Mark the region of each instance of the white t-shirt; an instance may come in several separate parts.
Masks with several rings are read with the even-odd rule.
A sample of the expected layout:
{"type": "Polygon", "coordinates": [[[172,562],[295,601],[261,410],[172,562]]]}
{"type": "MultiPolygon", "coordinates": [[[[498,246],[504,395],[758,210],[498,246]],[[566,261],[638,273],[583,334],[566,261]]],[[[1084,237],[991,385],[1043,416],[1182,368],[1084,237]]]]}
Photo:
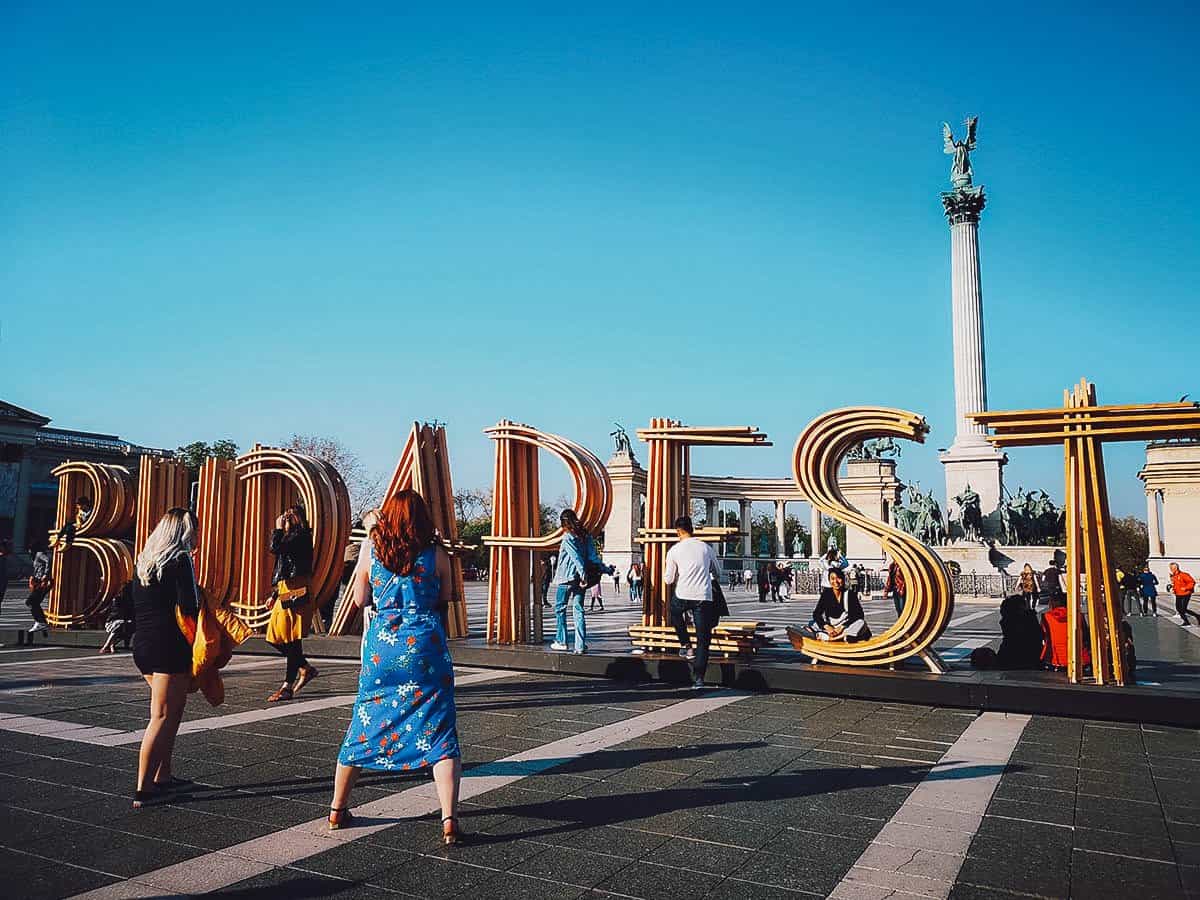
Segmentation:
{"type": "Polygon", "coordinates": [[[699,601],[713,601],[711,576],[720,578],[722,571],[720,563],[711,546],[697,538],[691,537],[682,540],[670,548],[666,554],[664,579],[667,584],[675,584],[676,595],[681,599],[699,601]]]}

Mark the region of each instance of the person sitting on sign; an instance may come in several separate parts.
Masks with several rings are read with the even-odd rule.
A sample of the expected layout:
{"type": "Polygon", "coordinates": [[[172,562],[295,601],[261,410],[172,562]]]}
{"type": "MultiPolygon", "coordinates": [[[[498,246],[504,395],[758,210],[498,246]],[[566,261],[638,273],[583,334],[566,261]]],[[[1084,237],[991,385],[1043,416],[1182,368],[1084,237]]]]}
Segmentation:
{"type": "MultiPolygon", "coordinates": [[[[1049,609],[1042,615],[1043,649],[1040,661],[1054,671],[1066,671],[1068,663],[1068,621],[1067,598],[1060,592],[1051,596],[1049,609]]],[[[1088,642],[1082,640],[1081,664],[1086,667],[1091,664],[1088,642]]],[[[1086,635],[1089,630],[1085,619],[1081,625],[1082,632],[1086,635]]]]}
{"type": "Polygon", "coordinates": [[[829,586],[822,589],[810,624],[800,629],[807,637],[823,641],[844,641],[850,643],[866,640],[872,636],[867,625],[858,592],[847,587],[845,573],[841,569],[835,568],[828,571],[829,586]]]}

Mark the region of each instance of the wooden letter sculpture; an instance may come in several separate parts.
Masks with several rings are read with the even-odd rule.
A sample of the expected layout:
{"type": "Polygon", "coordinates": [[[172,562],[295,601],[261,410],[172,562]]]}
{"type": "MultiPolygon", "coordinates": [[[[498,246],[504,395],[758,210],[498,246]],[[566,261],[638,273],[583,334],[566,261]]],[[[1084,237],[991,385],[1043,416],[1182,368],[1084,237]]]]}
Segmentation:
{"type": "MultiPolygon", "coordinates": [[[[462,563],[454,551],[462,546],[459,542],[449,455],[444,427],[414,422],[384,496],[385,500],[401,490],[414,490],[425,500],[437,531],[449,552],[454,583],[452,599],[446,615],[447,637],[452,638],[466,637],[468,630],[462,563]]],[[[354,632],[360,617],[358,608],[349,602],[350,585],[346,590],[336,610],[329,630],[331,635],[346,635],[354,632]]]]}
{"type": "Polygon", "coordinates": [[[953,591],[948,570],[936,553],[909,534],[861,513],[848,504],[838,485],[838,470],[846,453],[864,440],[887,436],[922,442],[929,429],[923,418],[911,412],[879,407],[852,407],[828,412],[812,421],[798,439],[794,450],[793,471],[796,482],[814,507],[878,539],[886,553],[896,560],[907,585],[907,601],[897,621],[882,634],[860,642],[820,641],[806,638],[797,630],[789,628],[787,633],[794,647],[816,660],[855,666],[875,666],[892,664],[918,654],[933,672],[942,673],[946,669],[930,648],[948,625],[953,609],[953,591]]]}
{"type": "Polygon", "coordinates": [[[1095,683],[1125,682],[1126,675],[1120,650],[1118,625],[1122,616],[1122,604],[1114,578],[1115,566],[1109,553],[1110,521],[1102,445],[1106,441],[1145,441],[1200,436],[1200,407],[1192,403],[1170,403],[1097,406],[1095,386],[1082,379],[1073,389],[1065,391],[1063,408],[975,413],[971,418],[994,429],[989,439],[997,447],[1063,444],[1064,449],[1067,556],[1066,572],[1068,628],[1068,680],[1077,684],[1083,676],[1080,581],[1082,577],[1089,617],[1087,634],[1095,683]]]}
{"type": "Polygon", "coordinates": [[[135,507],[133,478],[129,470],[121,466],[87,462],[66,462],[52,470],[59,482],[56,523],[58,527],[50,533],[51,544],[57,546],[52,561],[52,584],[46,616],[49,624],[56,627],[77,627],[98,620],[132,577],[134,562],[131,541],[135,507]],[[74,537],[68,545],[63,531],[75,521],[75,501],[82,496],[90,497],[94,507],[85,522],[74,524],[74,537]]]}
{"type": "Polygon", "coordinates": [[[541,640],[541,603],[531,603],[535,553],[551,553],[562,541],[563,531],[560,527],[546,535],[540,535],[540,513],[538,447],[557,455],[569,469],[574,483],[573,507],[585,529],[594,534],[605,527],[612,505],[612,482],[602,462],[588,450],[565,438],[537,430],[529,426],[504,420],[484,432],[496,442],[491,535],[483,539],[490,548],[487,635],[488,643],[524,643],[541,640]]]}
{"type": "Polygon", "coordinates": [[[135,523],[134,555],[140,553],[151,533],[167,510],[174,508],[188,508],[190,504],[189,492],[190,480],[187,468],[184,464],[169,460],[157,459],[150,456],[142,456],[139,466],[135,523]]]}
{"type": "MultiPolygon", "coordinates": [[[[684,426],[680,422],[666,418],[653,418],[648,428],[637,430],[637,437],[648,443],[648,458],[645,527],[639,530],[638,539],[644,546],[642,623],[629,629],[633,644],[644,649],[678,648],[678,639],[670,626],[669,589],[663,580],[667,548],[679,540],[673,524],[677,517],[690,514],[691,447],[696,446],[771,446],[766,435],[753,426],[684,426]]],[[[695,536],[707,542],[718,543],[739,533],[737,528],[704,527],[696,530],[695,536]]]]}

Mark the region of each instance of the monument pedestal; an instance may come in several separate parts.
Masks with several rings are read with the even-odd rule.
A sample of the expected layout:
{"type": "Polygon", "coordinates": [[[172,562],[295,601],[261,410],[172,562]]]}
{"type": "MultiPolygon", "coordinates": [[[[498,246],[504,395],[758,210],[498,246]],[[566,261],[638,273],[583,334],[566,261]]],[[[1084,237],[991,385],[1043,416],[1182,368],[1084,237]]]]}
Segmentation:
{"type": "Polygon", "coordinates": [[[1002,470],[1007,461],[1007,455],[987,443],[956,443],[953,447],[939,452],[939,459],[943,465],[946,488],[948,521],[955,521],[960,513],[954,501],[968,486],[980,496],[980,508],[983,518],[983,533],[986,538],[999,539],[1001,530],[999,510],[1003,490],[1002,470]]]}
{"type": "MultiPolygon", "coordinates": [[[[891,522],[891,509],[899,500],[903,486],[896,476],[896,461],[892,459],[847,459],[845,474],[839,478],[839,486],[847,501],[857,510],[870,517],[883,522],[891,522]]],[[[883,552],[879,542],[854,526],[847,526],[845,555],[849,562],[857,562],[874,569],[882,568],[883,552]]]]}
{"type": "Polygon", "coordinates": [[[603,556],[605,563],[614,565],[624,578],[631,563],[642,561],[642,547],[633,540],[642,524],[642,498],[646,492],[647,474],[630,452],[618,452],[605,464],[613,484],[613,504],[611,514],[605,526],[603,556]]]}

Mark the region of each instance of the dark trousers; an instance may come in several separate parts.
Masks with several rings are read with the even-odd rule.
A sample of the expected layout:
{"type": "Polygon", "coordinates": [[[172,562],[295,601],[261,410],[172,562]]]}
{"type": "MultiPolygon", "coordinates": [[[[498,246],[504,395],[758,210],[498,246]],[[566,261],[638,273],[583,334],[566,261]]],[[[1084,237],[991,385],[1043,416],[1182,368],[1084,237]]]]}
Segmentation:
{"type": "Polygon", "coordinates": [[[891,595],[896,613],[898,617],[902,614],[906,601],[906,595],[898,591],[892,590],[891,595]]]}
{"type": "MultiPolygon", "coordinates": [[[[1189,615],[1188,606],[1193,594],[1189,594],[1183,595],[1176,595],[1176,609],[1182,620],[1187,624],[1189,615]]],[[[1200,621],[1200,615],[1196,618],[1200,621]]]]}
{"type": "Polygon", "coordinates": [[[1157,595],[1148,596],[1143,593],[1140,598],[1141,612],[1144,615],[1150,614],[1150,609],[1153,609],[1153,615],[1157,616],[1157,595]]]}
{"type": "Polygon", "coordinates": [[[676,632],[677,637],[682,647],[691,645],[684,614],[691,611],[696,631],[695,655],[692,665],[693,680],[702,681],[707,668],[709,652],[713,629],[716,623],[715,606],[712,601],[698,601],[675,597],[671,604],[671,620],[676,632]]]}
{"type": "Polygon", "coordinates": [[[48,593],[48,590],[36,590],[31,592],[25,602],[29,609],[31,615],[36,622],[40,624],[47,624],[47,620],[41,605],[48,593]]]}
{"type": "Polygon", "coordinates": [[[759,602],[765,602],[767,597],[768,589],[767,585],[760,582],[758,586],[759,594],[759,602]]]}
{"type": "Polygon", "coordinates": [[[287,684],[292,684],[297,678],[301,668],[308,668],[308,662],[304,655],[301,639],[281,644],[272,644],[286,659],[286,669],[285,680],[287,684]]]}

